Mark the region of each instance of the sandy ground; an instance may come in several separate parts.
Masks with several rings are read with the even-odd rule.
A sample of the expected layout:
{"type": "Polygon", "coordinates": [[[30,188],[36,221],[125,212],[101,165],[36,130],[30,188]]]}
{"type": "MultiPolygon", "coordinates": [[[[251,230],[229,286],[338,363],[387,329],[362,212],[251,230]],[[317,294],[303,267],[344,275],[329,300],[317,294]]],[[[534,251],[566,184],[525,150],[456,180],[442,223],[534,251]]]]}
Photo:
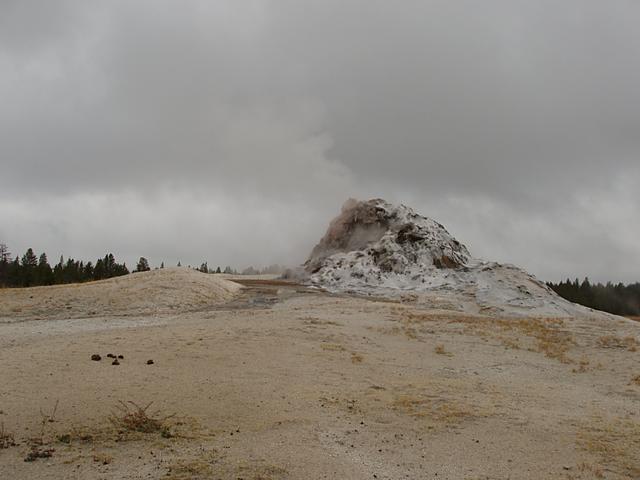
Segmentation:
{"type": "MultiPolygon", "coordinates": [[[[225,303],[209,301],[171,313],[143,313],[100,311],[90,316],[47,315],[41,307],[34,310],[43,289],[22,292],[19,316],[3,318],[0,329],[0,434],[0,479],[470,479],[640,479],[640,324],[627,320],[562,319],[508,319],[418,308],[402,303],[333,296],[293,285],[257,280],[225,303]],[[146,412],[153,421],[124,424],[118,401],[152,404],[146,412]],[[112,365],[108,353],[124,355],[119,365],[112,365]],[[25,462],[29,453],[47,454],[52,456],[25,462]],[[139,425],[152,427],[150,433],[129,430],[139,425]],[[95,353],[102,355],[101,362],[89,359],[95,353]]],[[[175,287],[174,295],[192,295],[184,285],[175,287]]],[[[7,292],[1,293],[0,304],[7,301],[7,292]]]]}

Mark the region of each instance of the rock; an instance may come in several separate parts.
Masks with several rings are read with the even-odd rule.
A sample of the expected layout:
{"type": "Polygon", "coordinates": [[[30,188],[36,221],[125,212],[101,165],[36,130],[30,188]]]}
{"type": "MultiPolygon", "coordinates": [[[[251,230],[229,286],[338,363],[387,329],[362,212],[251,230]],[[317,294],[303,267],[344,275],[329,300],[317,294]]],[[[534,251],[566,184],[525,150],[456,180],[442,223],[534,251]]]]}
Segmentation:
{"type": "Polygon", "coordinates": [[[101,356],[98,354],[92,354],[91,356],[91,360],[94,361],[101,361],[101,356]]]}

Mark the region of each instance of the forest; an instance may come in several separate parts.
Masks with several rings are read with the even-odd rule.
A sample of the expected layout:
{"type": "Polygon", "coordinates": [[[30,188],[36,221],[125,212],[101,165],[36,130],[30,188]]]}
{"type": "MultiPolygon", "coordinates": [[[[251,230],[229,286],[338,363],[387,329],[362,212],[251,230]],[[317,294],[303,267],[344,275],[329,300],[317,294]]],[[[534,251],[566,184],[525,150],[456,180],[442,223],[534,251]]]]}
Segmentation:
{"type": "MultiPolygon", "coordinates": [[[[63,257],[52,267],[49,262],[46,253],[36,255],[31,247],[24,255],[13,258],[4,244],[0,244],[0,287],[26,287],[74,283],[105,279],[125,275],[130,273],[125,263],[119,264],[115,259],[112,253],[108,253],[102,258],[97,259],[95,263],[80,261],[69,258],[65,261],[63,257]]],[[[139,262],[138,267],[144,270],[144,266],[139,262]]]]}
{"type": "MultiPolygon", "coordinates": [[[[57,264],[52,267],[45,252],[37,256],[31,247],[22,256],[17,255],[13,258],[6,244],[0,243],[0,287],[11,288],[55,285],[60,284],[79,283],[106,279],[131,273],[125,263],[118,263],[112,253],[108,253],[102,258],[97,259],[95,263],[81,261],[70,258],[66,260],[61,256],[57,264]]],[[[214,273],[237,274],[238,272],[230,267],[211,269],[205,261],[197,270],[206,273],[214,273]]],[[[133,272],[140,272],[152,270],[146,257],[140,257],[133,272]]],[[[282,267],[274,265],[260,271],[250,267],[242,274],[267,273],[272,273],[271,270],[282,267]]],[[[158,267],[164,268],[164,262],[158,267]]],[[[176,266],[181,266],[180,261],[176,266]]]]}
{"type": "Polygon", "coordinates": [[[573,281],[567,279],[565,282],[555,283],[548,282],[547,285],[555,291],[560,296],[570,301],[595,309],[619,315],[628,316],[640,316],[640,283],[635,283],[627,285],[620,283],[614,284],[610,282],[604,284],[600,283],[592,284],[587,277],[581,283],[577,278],[573,281]]]}

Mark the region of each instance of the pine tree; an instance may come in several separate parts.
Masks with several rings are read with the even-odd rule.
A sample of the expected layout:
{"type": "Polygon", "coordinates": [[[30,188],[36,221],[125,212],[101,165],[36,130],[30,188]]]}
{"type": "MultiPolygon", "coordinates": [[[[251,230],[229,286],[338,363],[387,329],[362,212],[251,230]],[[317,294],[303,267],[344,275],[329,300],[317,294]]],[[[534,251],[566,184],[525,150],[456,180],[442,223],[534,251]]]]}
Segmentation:
{"type": "Polygon", "coordinates": [[[8,278],[7,284],[11,287],[21,287],[23,282],[22,277],[22,270],[19,259],[16,255],[16,258],[9,264],[8,268],[8,272],[7,276],[8,278]]]}
{"type": "Polygon", "coordinates": [[[53,285],[54,279],[53,272],[47,258],[46,253],[42,253],[39,258],[37,269],[37,274],[36,276],[38,285],[53,285]]]}
{"type": "Polygon", "coordinates": [[[0,242],[0,287],[7,286],[9,281],[9,268],[11,260],[11,255],[6,244],[0,242]]]}
{"type": "Polygon", "coordinates": [[[62,255],[59,260],[58,264],[55,265],[53,269],[53,280],[54,284],[59,284],[63,283],[63,268],[64,260],[62,255]]]}
{"type": "Polygon", "coordinates": [[[148,261],[145,257],[140,257],[136,267],[136,271],[139,272],[149,271],[150,267],[148,261]]]}
{"type": "Polygon", "coordinates": [[[36,271],[38,260],[34,253],[32,248],[28,248],[27,252],[23,255],[21,264],[22,270],[22,285],[25,287],[34,286],[36,279],[36,271]]]}
{"type": "Polygon", "coordinates": [[[94,280],[94,268],[91,261],[88,261],[84,266],[84,278],[88,281],[94,280]]]}
{"type": "Polygon", "coordinates": [[[6,244],[2,243],[0,243],[0,262],[9,263],[11,260],[11,255],[6,244]]]}
{"type": "Polygon", "coordinates": [[[116,264],[115,259],[112,253],[109,253],[109,254],[105,256],[104,263],[105,268],[106,278],[110,278],[114,276],[115,276],[117,268],[116,269],[116,264]]]}
{"type": "Polygon", "coordinates": [[[94,269],[94,274],[93,276],[94,280],[100,280],[106,278],[106,273],[103,259],[98,259],[96,262],[94,269]]]}

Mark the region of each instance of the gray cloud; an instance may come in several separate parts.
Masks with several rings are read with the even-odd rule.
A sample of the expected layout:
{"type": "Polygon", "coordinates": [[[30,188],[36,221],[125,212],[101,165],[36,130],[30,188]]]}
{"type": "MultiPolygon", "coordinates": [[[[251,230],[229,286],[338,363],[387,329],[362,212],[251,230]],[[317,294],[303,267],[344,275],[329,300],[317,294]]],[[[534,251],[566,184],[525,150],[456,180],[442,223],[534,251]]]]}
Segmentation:
{"type": "Polygon", "coordinates": [[[110,248],[130,260],[144,253],[156,261],[175,259],[238,264],[301,261],[341,203],[349,196],[379,196],[410,204],[448,226],[474,252],[490,258],[518,263],[544,278],[589,275],[597,279],[638,280],[632,266],[640,260],[637,225],[640,139],[640,6],[630,1],[470,1],[255,1],[229,2],[113,1],[99,6],[79,1],[48,3],[24,1],[0,3],[0,237],[18,251],[30,245],[54,253],[95,256],[110,248]],[[108,217],[118,228],[105,227],[108,217]]]}

